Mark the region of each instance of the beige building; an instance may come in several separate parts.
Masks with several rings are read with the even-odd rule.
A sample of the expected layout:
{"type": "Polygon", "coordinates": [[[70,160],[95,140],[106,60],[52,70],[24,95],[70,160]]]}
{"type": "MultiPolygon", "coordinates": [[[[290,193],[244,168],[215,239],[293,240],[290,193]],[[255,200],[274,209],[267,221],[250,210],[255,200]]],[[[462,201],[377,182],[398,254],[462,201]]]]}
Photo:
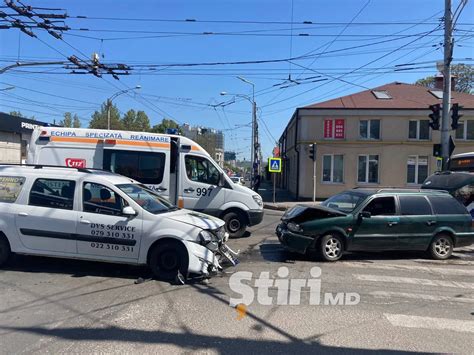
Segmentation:
{"type": "MultiPolygon", "coordinates": [[[[437,160],[433,155],[433,145],[440,142],[440,131],[434,131],[430,128],[429,105],[442,104],[442,91],[438,89],[429,89],[421,86],[399,83],[392,83],[377,88],[301,108],[297,108],[279,140],[283,170],[278,179],[279,187],[289,190],[299,200],[311,199],[313,195],[313,161],[310,157],[310,144],[316,144],[316,198],[322,199],[344,190],[356,187],[419,187],[426,177],[438,169],[437,160]]],[[[451,132],[456,146],[454,153],[474,151],[474,95],[452,92],[452,102],[464,107],[459,113],[463,115],[457,130],[451,132]]]]}

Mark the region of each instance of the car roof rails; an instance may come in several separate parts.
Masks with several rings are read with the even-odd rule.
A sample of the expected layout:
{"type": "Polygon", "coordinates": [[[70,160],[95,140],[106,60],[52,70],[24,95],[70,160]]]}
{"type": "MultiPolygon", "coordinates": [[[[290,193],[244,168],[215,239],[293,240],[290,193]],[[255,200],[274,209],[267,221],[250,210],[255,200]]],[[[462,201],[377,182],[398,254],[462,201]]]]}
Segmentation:
{"type": "Polygon", "coordinates": [[[101,170],[99,169],[83,168],[75,167],[71,167],[55,165],[35,164],[31,164],[11,163],[0,163],[0,166],[14,166],[27,167],[31,167],[35,169],[52,168],[76,169],[79,172],[89,173],[93,173],[94,170],[101,170]]]}
{"type": "Polygon", "coordinates": [[[447,193],[447,191],[445,190],[430,189],[412,188],[382,188],[377,190],[377,193],[385,192],[400,193],[416,193],[435,192],[440,192],[447,193]]]}

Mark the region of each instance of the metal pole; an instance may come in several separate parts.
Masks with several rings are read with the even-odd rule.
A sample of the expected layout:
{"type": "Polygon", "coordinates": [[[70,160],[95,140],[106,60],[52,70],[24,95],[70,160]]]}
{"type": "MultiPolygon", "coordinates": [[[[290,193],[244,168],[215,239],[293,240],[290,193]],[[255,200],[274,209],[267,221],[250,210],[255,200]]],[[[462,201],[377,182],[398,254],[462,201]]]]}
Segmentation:
{"type": "Polygon", "coordinates": [[[316,156],[314,156],[313,165],[313,202],[317,201],[316,200],[316,156]]]}
{"type": "Polygon", "coordinates": [[[271,173],[273,177],[273,202],[275,205],[276,201],[275,203],[276,197],[276,173],[271,173]]]}
{"type": "Polygon", "coordinates": [[[110,111],[111,101],[109,98],[107,101],[107,129],[110,130],[111,123],[110,116],[110,111]]]}
{"type": "Polygon", "coordinates": [[[444,39],[444,60],[443,83],[443,100],[442,111],[441,134],[441,145],[443,170],[445,170],[447,166],[447,161],[449,158],[449,143],[450,137],[449,118],[451,95],[451,72],[452,50],[452,23],[451,0],[445,0],[445,9],[444,22],[445,26],[444,39]]]}

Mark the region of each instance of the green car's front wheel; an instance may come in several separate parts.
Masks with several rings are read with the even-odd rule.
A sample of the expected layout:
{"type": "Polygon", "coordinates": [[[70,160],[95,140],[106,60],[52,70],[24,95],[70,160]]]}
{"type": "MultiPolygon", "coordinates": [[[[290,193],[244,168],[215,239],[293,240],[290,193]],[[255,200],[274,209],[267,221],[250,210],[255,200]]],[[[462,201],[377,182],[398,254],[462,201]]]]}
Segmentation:
{"type": "Polygon", "coordinates": [[[342,256],[344,249],[344,244],[342,239],[339,235],[335,234],[328,234],[321,237],[319,244],[319,254],[322,260],[327,261],[334,261],[339,260],[342,256]]]}

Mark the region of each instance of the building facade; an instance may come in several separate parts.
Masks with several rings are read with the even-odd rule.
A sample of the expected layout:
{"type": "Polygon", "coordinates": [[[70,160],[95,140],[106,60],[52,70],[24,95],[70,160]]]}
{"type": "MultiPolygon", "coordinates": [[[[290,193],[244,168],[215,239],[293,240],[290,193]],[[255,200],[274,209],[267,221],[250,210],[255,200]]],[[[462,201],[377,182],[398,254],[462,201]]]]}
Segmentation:
{"type": "Polygon", "coordinates": [[[18,164],[23,162],[26,160],[26,156],[32,132],[36,127],[45,126],[50,126],[51,124],[21,117],[15,116],[0,112],[0,163],[9,163],[18,164]]]}
{"type": "Polygon", "coordinates": [[[192,139],[204,148],[223,169],[224,166],[224,136],[223,132],[212,128],[203,127],[195,126],[194,127],[184,123],[181,127],[182,133],[185,137],[192,139]]]}
{"type": "MultiPolygon", "coordinates": [[[[315,180],[316,196],[319,200],[348,189],[359,187],[419,187],[427,176],[439,169],[439,162],[433,155],[433,144],[440,142],[440,131],[435,131],[430,128],[429,105],[442,104],[442,91],[404,83],[392,83],[370,90],[297,109],[284,131],[279,141],[279,146],[283,160],[283,172],[279,175],[278,182],[279,187],[289,190],[295,198],[303,200],[312,198],[315,180]],[[316,153],[314,162],[310,157],[311,144],[316,144],[316,153]],[[316,175],[314,180],[314,163],[316,175]]],[[[474,151],[474,95],[452,92],[452,102],[463,106],[461,112],[462,116],[458,129],[451,131],[456,146],[454,153],[474,151]]]]}

